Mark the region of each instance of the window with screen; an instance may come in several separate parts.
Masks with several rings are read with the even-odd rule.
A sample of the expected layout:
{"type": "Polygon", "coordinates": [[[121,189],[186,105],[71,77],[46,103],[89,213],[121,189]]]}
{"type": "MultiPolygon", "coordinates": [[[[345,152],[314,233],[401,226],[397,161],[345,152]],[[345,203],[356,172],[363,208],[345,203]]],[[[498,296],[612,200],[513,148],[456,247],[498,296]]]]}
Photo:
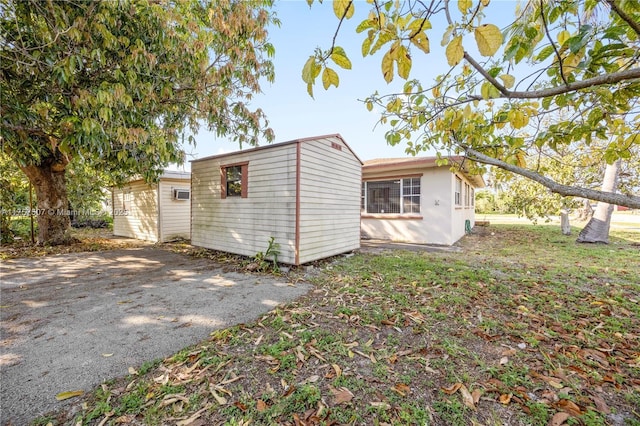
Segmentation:
{"type": "Polygon", "coordinates": [[[362,192],[361,208],[364,213],[377,214],[393,214],[420,213],[420,177],[412,177],[387,180],[373,181],[363,181],[362,192]]]}

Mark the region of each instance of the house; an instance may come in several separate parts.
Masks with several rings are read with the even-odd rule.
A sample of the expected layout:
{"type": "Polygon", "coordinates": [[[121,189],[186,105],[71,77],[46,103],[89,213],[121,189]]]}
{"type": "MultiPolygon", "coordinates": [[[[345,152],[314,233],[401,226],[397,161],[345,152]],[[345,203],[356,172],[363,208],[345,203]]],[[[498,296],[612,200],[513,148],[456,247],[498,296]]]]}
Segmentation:
{"type": "Polygon", "coordinates": [[[192,245],[248,256],[266,252],[271,236],[279,247],[278,262],[297,265],[358,249],[360,245],[360,220],[359,201],[362,163],[339,134],[294,140],[227,154],[213,156],[192,161],[192,220],[191,241],[192,245]]]}
{"type": "Polygon", "coordinates": [[[113,235],[158,242],[164,242],[181,238],[190,239],[190,212],[191,208],[190,197],[191,178],[189,172],[165,171],[160,177],[157,184],[150,185],[141,179],[134,179],[120,188],[113,188],[112,193],[113,223],[113,235]]]}
{"type": "MultiPolygon", "coordinates": [[[[436,157],[415,157],[413,158],[379,159],[365,162],[363,166],[363,178],[361,198],[361,227],[364,238],[388,240],[421,244],[451,245],[465,235],[466,230],[474,225],[475,217],[474,209],[475,188],[485,187],[481,176],[471,174],[463,167],[453,173],[450,165],[438,166],[436,157]]],[[[464,166],[463,157],[450,157],[451,161],[464,166]]]]}

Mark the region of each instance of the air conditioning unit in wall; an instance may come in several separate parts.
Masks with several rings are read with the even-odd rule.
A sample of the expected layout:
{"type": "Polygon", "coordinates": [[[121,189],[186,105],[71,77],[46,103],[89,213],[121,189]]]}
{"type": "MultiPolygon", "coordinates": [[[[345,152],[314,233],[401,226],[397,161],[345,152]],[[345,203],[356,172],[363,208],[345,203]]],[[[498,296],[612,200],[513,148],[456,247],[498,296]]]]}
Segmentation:
{"type": "Polygon", "coordinates": [[[176,200],[185,201],[190,200],[190,190],[188,189],[173,189],[173,198],[176,200]]]}

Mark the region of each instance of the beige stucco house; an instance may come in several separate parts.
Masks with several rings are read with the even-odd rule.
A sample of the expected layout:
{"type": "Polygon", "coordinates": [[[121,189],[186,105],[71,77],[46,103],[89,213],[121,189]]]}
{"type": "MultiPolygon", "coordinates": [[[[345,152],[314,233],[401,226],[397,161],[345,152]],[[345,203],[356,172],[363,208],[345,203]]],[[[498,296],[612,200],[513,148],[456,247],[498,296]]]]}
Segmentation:
{"type": "Polygon", "coordinates": [[[450,157],[451,161],[464,166],[457,171],[451,171],[451,165],[437,166],[436,157],[415,157],[411,158],[379,159],[365,162],[362,171],[363,179],[361,197],[361,229],[364,238],[387,240],[423,244],[452,245],[464,235],[467,227],[473,227],[475,220],[475,189],[484,187],[484,182],[481,176],[468,174],[461,157],[450,157]]]}
{"type": "Polygon", "coordinates": [[[129,182],[122,187],[112,189],[113,231],[114,235],[156,242],[165,242],[181,238],[190,239],[190,210],[191,206],[190,197],[191,178],[189,172],[165,171],[161,176],[157,184],[150,185],[141,179],[135,179],[129,182]]]}
{"type": "Polygon", "coordinates": [[[279,262],[297,265],[360,248],[360,208],[359,203],[362,163],[340,135],[335,134],[295,140],[226,154],[213,156],[192,161],[192,222],[191,241],[193,245],[249,256],[266,251],[271,236],[280,247],[279,262]]]}

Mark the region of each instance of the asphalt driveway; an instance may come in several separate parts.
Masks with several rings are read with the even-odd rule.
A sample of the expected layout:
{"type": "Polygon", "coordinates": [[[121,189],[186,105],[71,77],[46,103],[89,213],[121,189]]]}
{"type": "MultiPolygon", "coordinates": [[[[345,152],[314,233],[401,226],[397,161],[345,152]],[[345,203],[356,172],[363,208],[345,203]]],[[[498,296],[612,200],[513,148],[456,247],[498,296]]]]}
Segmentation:
{"type": "Polygon", "coordinates": [[[88,391],[105,380],[127,374],[129,367],[137,367],[144,362],[168,356],[207,337],[212,330],[251,321],[280,304],[304,295],[312,286],[302,283],[294,285],[271,277],[223,271],[209,262],[149,246],[140,248],[88,253],[80,253],[4,261],[0,265],[0,315],[1,325],[0,348],[0,417],[2,425],[23,425],[41,415],[71,402],[55,400],[59,392],[79,390],[88,391]]]}

